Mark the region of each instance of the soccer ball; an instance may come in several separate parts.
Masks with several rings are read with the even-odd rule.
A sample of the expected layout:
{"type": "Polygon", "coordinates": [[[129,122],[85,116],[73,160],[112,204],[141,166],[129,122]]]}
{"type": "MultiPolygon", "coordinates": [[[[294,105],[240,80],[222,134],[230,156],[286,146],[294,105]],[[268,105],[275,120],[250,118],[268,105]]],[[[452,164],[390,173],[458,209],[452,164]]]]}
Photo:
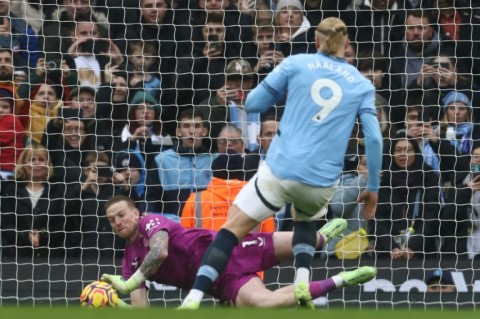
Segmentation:
{"type": "Polygon", "coordinates": [[[98,308],[105,308],[109,307],[116,308],[118,303],[119,298],[117,293],[115,289],[108,283],[99,281],[94,281],[83,288],[80,298],[80,302],[82,307],[98,308]]]}

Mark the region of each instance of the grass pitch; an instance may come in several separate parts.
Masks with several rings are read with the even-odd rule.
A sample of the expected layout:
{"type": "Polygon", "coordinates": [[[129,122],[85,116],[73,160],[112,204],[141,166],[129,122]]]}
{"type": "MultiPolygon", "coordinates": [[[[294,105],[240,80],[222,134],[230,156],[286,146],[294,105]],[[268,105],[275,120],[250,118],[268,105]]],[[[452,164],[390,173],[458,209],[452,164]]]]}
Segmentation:
{"type": "Polygon", "coordinates": [[[179,311],[171,308],[167,309],[154,307],[146,309],[87,309],[79,307],[49,307],[0,307],[0,318],[24,319],[22,318],[49,319],[63,318],[72,319],[89,319],[93,318],[112,319],[164,318],[173,319],[183,319],[187,318],[204,319],[222,318],[235,319],[314,319],[385,319],[470,319],[479,319],[479,313],[474,310],[441,310],[437,309],[417,310],[400,309],[388,310],[382,309],[378,310],[372,309],[318,309],[314,311],[299,309],[253,309],[225,308],[217,309],[205,307],[195,311],[179,311]]]}

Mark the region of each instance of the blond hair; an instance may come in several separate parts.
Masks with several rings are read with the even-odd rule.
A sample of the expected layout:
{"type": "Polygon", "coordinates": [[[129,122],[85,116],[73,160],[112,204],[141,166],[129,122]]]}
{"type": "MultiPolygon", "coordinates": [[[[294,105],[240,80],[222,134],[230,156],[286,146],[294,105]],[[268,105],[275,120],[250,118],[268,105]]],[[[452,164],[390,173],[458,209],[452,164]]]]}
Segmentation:
{"type": "Polygon", "coordinates": [[[44,146],[38,143],[32,142],[31,145],[23,150],[19,158],[15,168],[15,178],[17,181],[24,180],[29,180],[31,176],[27,176],[27,173],[25,169],[26,162],[33,156],[39,154],[45,155],[47,159],[48,167],[49,167],[48,172],[46,179],[47,180],[54,175],[54,171],[53,166],[50,159],[48,151],[44,146]]]}
{"type": "Polygon", "coordinates": [[[319,46],[320,51],[328,55],[336,55],[339,50],[345,46],[345,42],[347,38],[348,33],[347,28],[344,22],[340,19],[334,17],[330,17],[321,21],[318,25],[316,29],[316,35],[321,39],[320,48],[319,46]]]}

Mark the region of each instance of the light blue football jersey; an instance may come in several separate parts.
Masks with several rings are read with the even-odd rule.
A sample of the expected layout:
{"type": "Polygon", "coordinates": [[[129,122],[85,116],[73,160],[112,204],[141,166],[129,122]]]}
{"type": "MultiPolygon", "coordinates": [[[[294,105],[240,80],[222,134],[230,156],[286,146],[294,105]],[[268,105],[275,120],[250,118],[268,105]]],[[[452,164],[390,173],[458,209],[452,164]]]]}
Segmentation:
{"type": "MultiPolygon", "coordinates": [[[[326,187],[335,185],[342,171],[346,149],[356,118],[365,111],[377,115],[374,104],[375,90],[371,82],[362,75],[358,70],[343,59],[329,56],[319,52],[314,54],[301,54],[290,56],[271,72],[259,86],[271,93],[277,101],[287,93],[286,107],[280,124],[279,131],[273,140],[268,152],[266,160],[272,171],[278,178],[293,180],[310,185],[326,187]]],[[[259,110],[258,105],[249,107],[248,98],[246,105],[248,111],[264,111],[269,105],[264,105],[265,109],[259,110]]]]}

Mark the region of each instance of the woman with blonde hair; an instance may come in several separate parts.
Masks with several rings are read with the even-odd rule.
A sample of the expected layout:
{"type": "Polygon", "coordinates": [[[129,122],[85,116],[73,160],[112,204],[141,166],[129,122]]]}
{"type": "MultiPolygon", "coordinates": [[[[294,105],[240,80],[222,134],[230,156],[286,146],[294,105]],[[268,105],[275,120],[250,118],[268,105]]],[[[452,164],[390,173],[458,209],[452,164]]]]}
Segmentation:
{"type": "Polygon", "coordinates": [[[0,194],[1,217],[0,224],[3,254],[8,256],[29,257],[63,257],[68,250],[70,256],[74,254],[75,240],[75,231],[78,231],[78,222],[80,203],[80,190],[79,185],[68,185],[55,182],[52,165],[47,149],[40,144],[32,143],[29,147],[24,149],[19,158],[15,171],[15,180],[1,181],[0,194]]]}

